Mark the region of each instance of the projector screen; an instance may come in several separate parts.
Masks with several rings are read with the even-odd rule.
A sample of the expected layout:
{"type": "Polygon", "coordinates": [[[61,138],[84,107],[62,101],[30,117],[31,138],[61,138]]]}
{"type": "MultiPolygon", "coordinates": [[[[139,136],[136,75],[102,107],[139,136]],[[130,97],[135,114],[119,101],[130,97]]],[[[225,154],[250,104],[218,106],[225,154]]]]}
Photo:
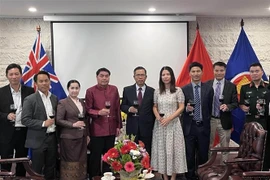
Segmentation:
{"type": "Polygon", "coordinates": [[[159,75],[160,69],[164,66],[171,66],[177,78],[187,57],[188,45],[188,27],[187,22],[122,22],[93,22],[52,22],[53,62],[55,71],[62,85],[67,93],[66,86],[67,82],[72,79],[78,80],[81,84],[81,90],[79,97],[84,98],[86,89],[97,84],[96,77],[96,72],[99,68],[104,67],[108,68],[111,72],[110,80],[110,84],[117,86],[121,97],[122,93],[124,87],[134,84],[133,73],[134,68],[138,66],[142,66],[146,68],[147,72],[147,77],[146,84],[155,88],[158,88],[159,75]]]}

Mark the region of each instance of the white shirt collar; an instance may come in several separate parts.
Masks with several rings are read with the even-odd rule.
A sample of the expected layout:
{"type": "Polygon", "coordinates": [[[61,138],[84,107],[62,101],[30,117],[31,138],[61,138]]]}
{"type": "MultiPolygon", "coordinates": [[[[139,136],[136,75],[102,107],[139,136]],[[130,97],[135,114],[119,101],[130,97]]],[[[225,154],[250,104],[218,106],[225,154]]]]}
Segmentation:
{"type": "Polygon", "coordinates": [[[223,79],[219,81],[215,78],[213,84],[216,85],[218,81],[219,82],[221,83],[222,86],[225,82],[225,78],[223,78],[223,79]]]}
{"type": "Polygon", "coordinates": [[[42,92],[39,90],[38,91],[41,97],[50,98],[51,97],[51,93],[52,92],[48,91],[48,96],[47,96],[42,92]]]}
{"type": "MultiPolygon", "coordinates": [[[[145,92],[146,86],[146,85],[144,85],[141,87],[143,92],[144,90],[145,92]]],[[[136,84],[136,90],[138,91],[140,87],[136,84]]]]}
{"type": "Polygon", "coordinates": [[[18,92],[15,91],[11,86],[10,84],[11,93],[19,93],[21,92],[21,84],[18,91],[18,92]]]}

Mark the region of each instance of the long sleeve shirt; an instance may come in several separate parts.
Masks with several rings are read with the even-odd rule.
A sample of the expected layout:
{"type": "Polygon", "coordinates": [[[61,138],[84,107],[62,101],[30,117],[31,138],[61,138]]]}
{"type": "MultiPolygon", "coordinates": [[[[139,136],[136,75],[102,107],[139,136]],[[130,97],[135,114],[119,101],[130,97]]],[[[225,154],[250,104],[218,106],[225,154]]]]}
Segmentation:
{"type": "Polygon", "coordinates": [[[116,135],[116,129],[118,128],[122,128],[122,123],[120,111],[120,99],[117,87],[112,85],[109,85],[105,88],[98,85],[89,88],[86,92],[85,100],[86,106],[86,110],[91,117],[92,121],[90,125],[90,136],[96,136],[98,137],[103,136],[116,135]],[[105,108],[105,101],[110,101],[110,113],[109,117],[105,116],[101,116],[97,113],[102,109],[105,108]]]}

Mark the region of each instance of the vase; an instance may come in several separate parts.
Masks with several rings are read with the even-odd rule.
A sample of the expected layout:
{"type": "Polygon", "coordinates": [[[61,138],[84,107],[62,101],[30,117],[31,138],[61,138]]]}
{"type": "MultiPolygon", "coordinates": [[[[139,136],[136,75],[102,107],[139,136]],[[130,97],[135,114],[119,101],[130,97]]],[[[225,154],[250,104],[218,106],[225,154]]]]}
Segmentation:
{"type": "Polygon", "coordinates": [[[137,180],[139,175],[141,171],[140,169],[139,170],[135,170],[132,172],[128,172],[122,170],[120,172],[119,170],[120,180],[137,180]]]}

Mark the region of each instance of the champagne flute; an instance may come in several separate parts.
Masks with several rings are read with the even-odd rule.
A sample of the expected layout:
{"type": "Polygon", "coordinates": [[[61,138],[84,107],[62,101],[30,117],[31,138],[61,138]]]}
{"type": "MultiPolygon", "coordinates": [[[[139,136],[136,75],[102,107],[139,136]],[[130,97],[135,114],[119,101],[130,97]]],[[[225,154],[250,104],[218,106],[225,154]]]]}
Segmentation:
{"type": "MultiPolygon", "coordinates": [[[[189,103],[191,107],[192,105],[193,109],[195,106],[196,105],[194,100],[193,99],[189,99],[188,103],[189,103]]],[[[190,115],[188,116],[194,116],[194,110],[188,114],[190,115]]]]}
{"type": "MultiPolygon", "coordinates": [[[[110,109],[111,105],[110,101],[105,101],[105,107],[106,109],[110,109]]],[[[110,117],[109,113],[107,116],[108,117],[110,117]]]]}
{"type": "MultiPolygon", "coordinates": [[[[85,118],[84,113],[78,113],[78,117],[79,121],[83,121],[83,123],[85,118]]],[[[79,129],[82,130],[86,128],[84,126],[79,129]]]]}
{"type": "MultiPolygon", "coordinates": [[[[139,105],[139,101],[138,100],[134,100],[133,103],[133,107],[137,109],[138,111],[139,105]]],[[[138,114],[136,113],[132,116],[138,116],[138,114]]]]}

